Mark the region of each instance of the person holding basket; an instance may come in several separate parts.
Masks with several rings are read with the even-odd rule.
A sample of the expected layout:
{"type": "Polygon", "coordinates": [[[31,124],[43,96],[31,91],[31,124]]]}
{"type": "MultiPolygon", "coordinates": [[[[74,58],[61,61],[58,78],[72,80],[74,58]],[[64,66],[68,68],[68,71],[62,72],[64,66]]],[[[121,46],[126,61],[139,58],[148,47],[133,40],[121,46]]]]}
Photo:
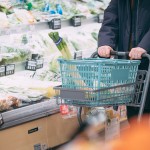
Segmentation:
{"type": "MultiPolygon", "coordinates": [[[[148,0],[111,0],[111,1],[104,13],[104,19],[101,27],[99,32],[98,41],[98,52],[99,56],[108,58],[109,56],[110,58],[111,51],[115,51],[116,50],[125,52],[129,52],[129,58],[132,59],[141,59],[143,54],[146,53],[150,54],[150,1],[148,0]]],[[[127,115],[129,119],[132,117],[137,115],[139,111],[139,108],[129,107],[127,107],[127,115]]],[[[144,110],[144,113],[150,113],[150,97],[149,99],[150,94],[148,94],[144,110]]],[[[141,70],[147,70],[148,66],[148,62],[146,59],[142,59],[139,68],[141,70]]],[[[148,93],[150,93],[150,89],[149,87],[148,93]]]]}

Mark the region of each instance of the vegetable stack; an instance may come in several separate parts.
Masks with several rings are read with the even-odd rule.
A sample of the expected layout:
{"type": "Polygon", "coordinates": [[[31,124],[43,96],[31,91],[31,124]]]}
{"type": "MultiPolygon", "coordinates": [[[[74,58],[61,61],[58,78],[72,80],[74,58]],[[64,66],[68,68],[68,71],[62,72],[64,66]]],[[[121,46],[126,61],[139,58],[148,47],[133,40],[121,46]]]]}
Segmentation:
{"type": "Polygon", "coordinates": [[[67,46],[66,42],[60,37],[58,32],[52,32],[48,34],[50,35],[49,36],[54,42],[61,53],[63,58],[68,60],[71,59],[72,59],[72,58],[69,48],[67,46]]]}

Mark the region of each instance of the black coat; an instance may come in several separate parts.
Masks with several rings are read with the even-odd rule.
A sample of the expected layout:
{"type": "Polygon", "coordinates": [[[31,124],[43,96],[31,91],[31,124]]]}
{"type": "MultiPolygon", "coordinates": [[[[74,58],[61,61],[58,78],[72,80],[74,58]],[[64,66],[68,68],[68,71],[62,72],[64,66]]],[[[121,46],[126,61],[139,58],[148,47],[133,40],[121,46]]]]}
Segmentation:
{"type": "MultiPolygon", "coordinates": [[[[136,2],[133,9],[133,15],[131,12],[130,0],[111,0],[111,1],[104,14],[104,20],[101,28],[99,32],[99,34],[98,47],[106,45],[108,45],[114,49],[114,50],[123,51],[129,51],[131,34],[129,33],[132,33],[132,47],[140,47],[144,49],[149,53],[150,53],[150,0],[133,0],[136,1],[136,2]]],[[[148,64],[148,60],[142,60],[142,62],[140,66],[140,69],[147,69],[148,64]]],[[[149,91],[146,106],[146,107],[150,108],[150,89],[149,91]]]]}

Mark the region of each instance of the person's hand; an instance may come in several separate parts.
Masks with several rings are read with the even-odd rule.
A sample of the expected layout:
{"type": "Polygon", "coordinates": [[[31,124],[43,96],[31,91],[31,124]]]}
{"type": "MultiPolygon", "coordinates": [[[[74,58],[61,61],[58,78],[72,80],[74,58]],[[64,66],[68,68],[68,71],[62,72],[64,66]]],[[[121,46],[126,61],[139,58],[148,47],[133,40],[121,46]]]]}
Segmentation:
{"type": "Polygon", "coordinates": [[[114,50],[109,46],[102,46],[98,48],[98,52],[99,56],[108,58],[109,57],[110,57],[111,50],[112,51],[114,50]]]}
{"type": "Polygon", "coordinates": [[[129,57],[132,59],[142,59],[142,55],[147,52],[145,51],[147,50],[142,49],[144,48],[137,47],[136,48],[132,48],[129,54],[129,57]]]}

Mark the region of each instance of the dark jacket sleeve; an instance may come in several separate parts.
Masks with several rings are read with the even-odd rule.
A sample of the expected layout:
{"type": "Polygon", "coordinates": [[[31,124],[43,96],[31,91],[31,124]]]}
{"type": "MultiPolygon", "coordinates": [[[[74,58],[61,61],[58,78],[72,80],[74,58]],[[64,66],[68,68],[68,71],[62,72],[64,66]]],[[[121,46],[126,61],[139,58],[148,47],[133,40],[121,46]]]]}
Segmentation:
{"type": "Polygon", "coordinates": [[[105,11],[104,14],[104,18],[101,29],[100,28],[98,39],[98,47],[102,46],[107,45],[113,48],[114,49],[116,49],[118,38],[119,27],[118,16],[118,0],[111,0],[110,4],[109,5],[105,11]]]}
{"type": "Polygon", "coordinates": [[[150,28],[148,31],[144,36],[138,45],[138,47],[140,47],[144,49],[148,52],[150,52],[150,28]]]}

